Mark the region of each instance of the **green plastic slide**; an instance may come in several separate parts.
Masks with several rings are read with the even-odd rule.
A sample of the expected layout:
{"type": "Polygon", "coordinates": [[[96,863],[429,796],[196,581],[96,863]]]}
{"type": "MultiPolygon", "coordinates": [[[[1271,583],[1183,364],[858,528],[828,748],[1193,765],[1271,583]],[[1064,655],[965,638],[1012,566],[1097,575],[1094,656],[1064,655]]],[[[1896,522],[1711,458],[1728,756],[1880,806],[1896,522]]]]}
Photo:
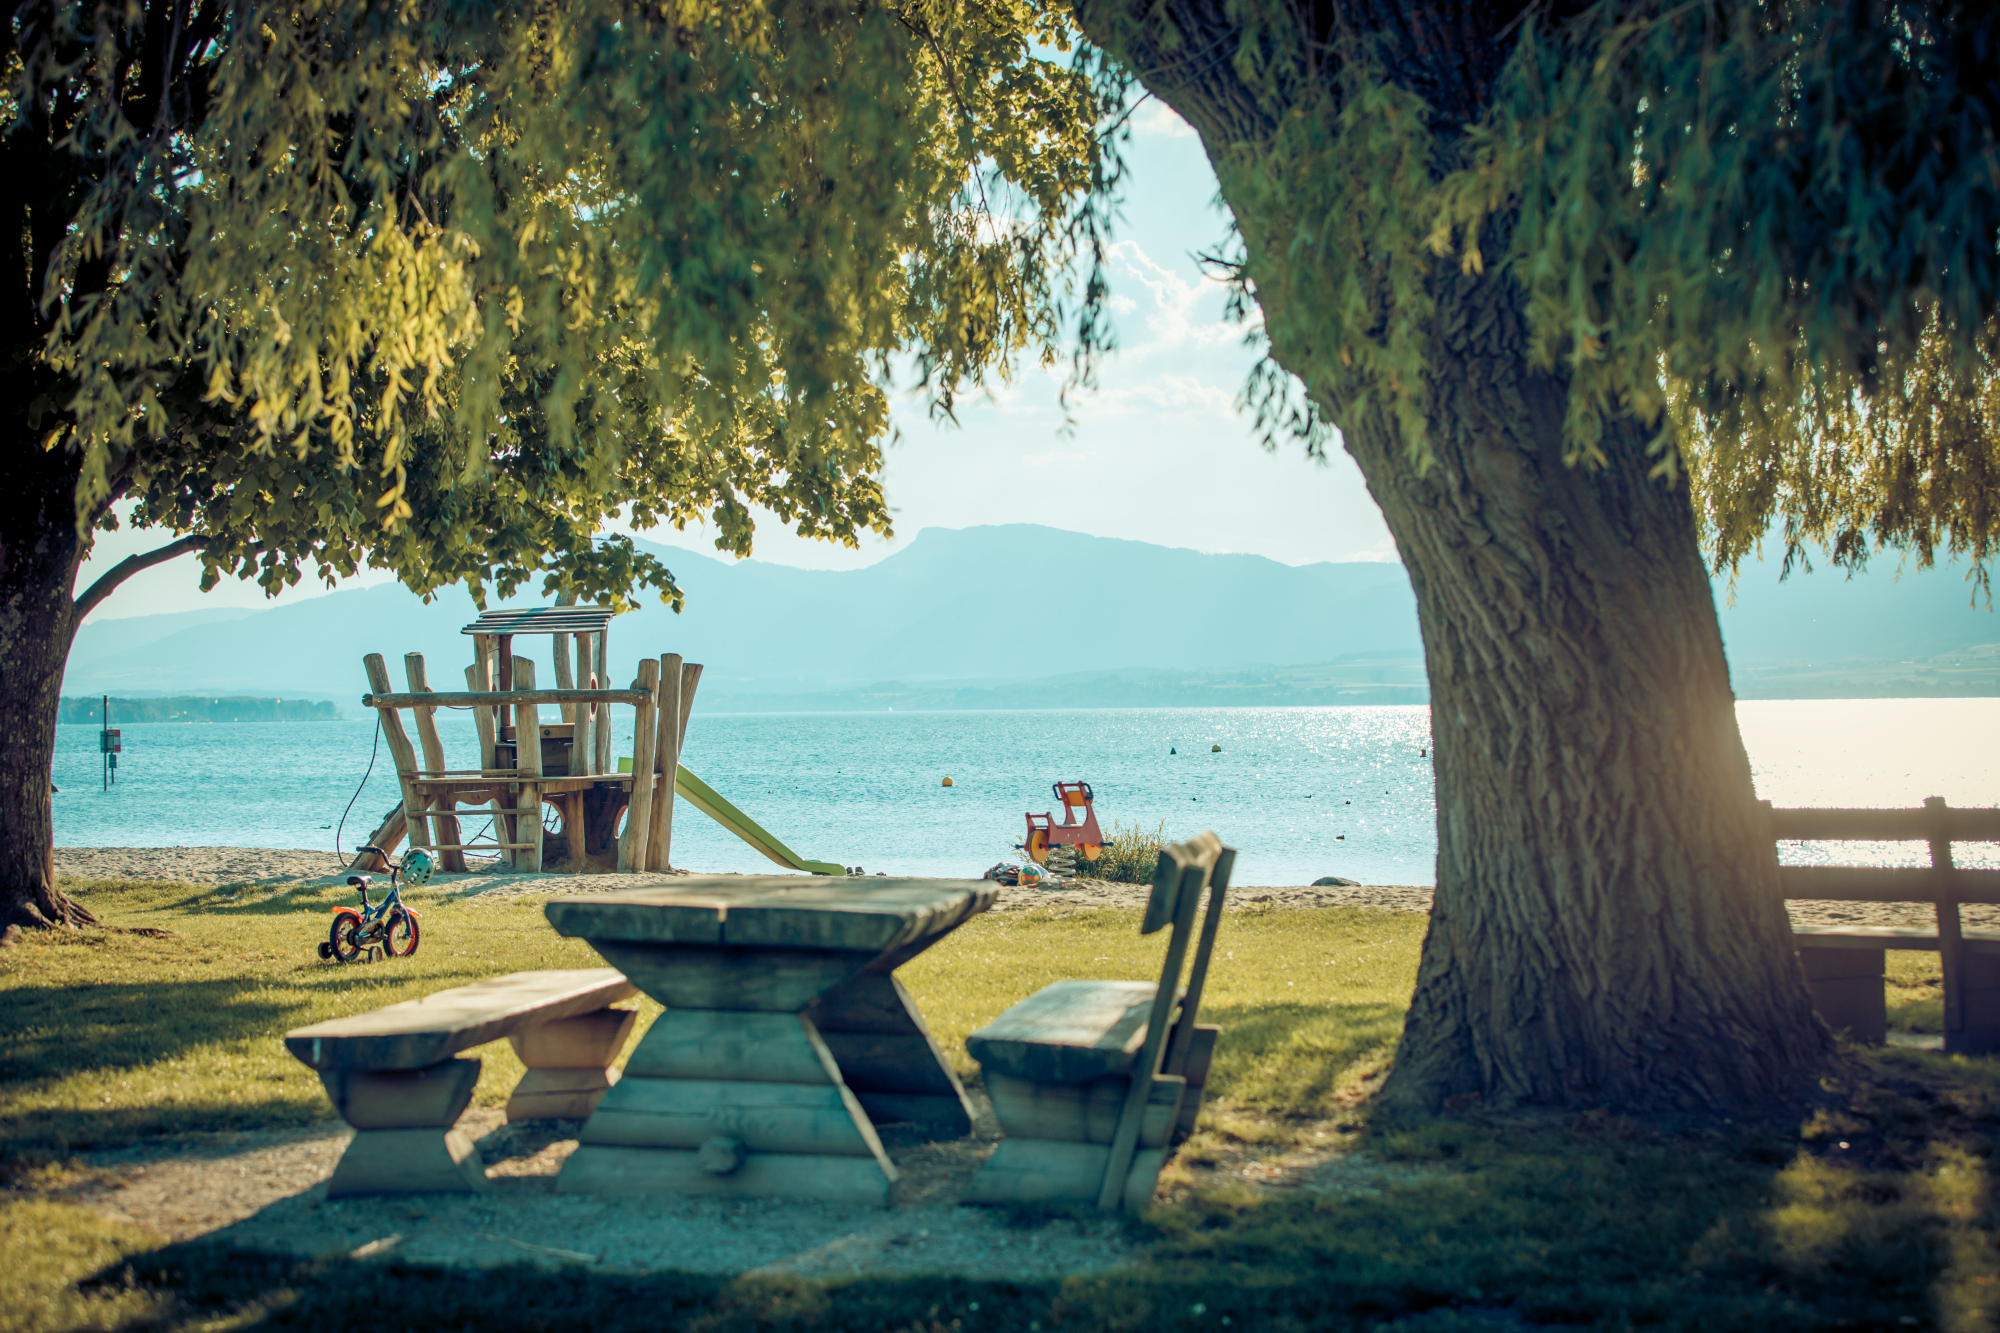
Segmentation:
{"type": "Polygon", "coordinates": [[[675,787],[677,794],[768,858],[782,866],[821,875],[845,876],[844,866],[803,858],[751,819],[685,767],[677,768],[675,787]]]}

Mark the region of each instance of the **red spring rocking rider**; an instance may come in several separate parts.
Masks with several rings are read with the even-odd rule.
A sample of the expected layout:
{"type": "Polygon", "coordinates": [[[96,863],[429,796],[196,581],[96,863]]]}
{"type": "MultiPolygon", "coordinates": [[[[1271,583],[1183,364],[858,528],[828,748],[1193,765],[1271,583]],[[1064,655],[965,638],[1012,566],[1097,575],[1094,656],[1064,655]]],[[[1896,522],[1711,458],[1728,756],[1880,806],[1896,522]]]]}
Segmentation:
{"type": "Polygon", "coordinates": [[[1022,850],[1037,864],[1045,864],[1052,845],[1070,845],[1079,848],[1085,860],[1096,861],[1101,854],[1104,840],[1094,812],[1092,788],[1085,781],[1054,783],[1052,790],[1064,813],[1063,823],[1055,824],[1052,813],[1026,815],[1028,834],[1022,850]]]}

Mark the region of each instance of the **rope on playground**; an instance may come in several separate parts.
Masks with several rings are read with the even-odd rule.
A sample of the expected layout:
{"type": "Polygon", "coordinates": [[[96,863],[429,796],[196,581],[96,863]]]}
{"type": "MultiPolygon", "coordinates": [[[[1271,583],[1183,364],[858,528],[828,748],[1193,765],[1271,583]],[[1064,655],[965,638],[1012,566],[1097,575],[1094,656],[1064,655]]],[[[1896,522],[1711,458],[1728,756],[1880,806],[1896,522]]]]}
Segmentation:
{"type": "Polygon", "coordinates": [[[335,855],[342,858],[343,868],[352,868],[354,860],[346,858],[341,849],[341,841],[344,831],[344,822],[372,774],[372,770],[378,753],[382,732],[381,714],[378,710],[374,740],[368,765],[360,784],[348,803],[336,831],[335,855]]]}

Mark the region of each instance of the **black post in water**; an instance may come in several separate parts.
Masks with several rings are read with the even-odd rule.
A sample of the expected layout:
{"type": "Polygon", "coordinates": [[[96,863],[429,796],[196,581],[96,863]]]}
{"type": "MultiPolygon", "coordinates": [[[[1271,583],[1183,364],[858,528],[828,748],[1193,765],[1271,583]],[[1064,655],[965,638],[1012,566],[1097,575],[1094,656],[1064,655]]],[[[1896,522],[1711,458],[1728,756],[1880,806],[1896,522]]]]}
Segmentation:
{"type": "Polygon", "coordinates": [[[105,791],[114,783],[118,752],[123,748],[119,731],[109,727],[108,694],[102,696],[101,709],[100,749],[103,765],[103,782],[105,791]]]}

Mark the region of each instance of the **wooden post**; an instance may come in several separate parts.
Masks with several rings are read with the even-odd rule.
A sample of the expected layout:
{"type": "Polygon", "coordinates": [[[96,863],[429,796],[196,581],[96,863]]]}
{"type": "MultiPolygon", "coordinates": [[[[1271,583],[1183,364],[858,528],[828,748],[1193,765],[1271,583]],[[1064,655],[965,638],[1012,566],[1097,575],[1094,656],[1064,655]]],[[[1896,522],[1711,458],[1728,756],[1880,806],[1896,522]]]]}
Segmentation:
{"type": "Polygon", "coordinates": [[[1932,868],[1937,881],[1935,905],[1944,993],[1944,1022],[1947,1049],[1955,1051],[1959,1045],[1953,1034],[1962,1033],[1965,1025],[1964,998],[1964,954],[1959,905],[1955,896],[1953,855],[1946,814],[1948,807],[1944,797],[1925,798],[1924,808],[1934,815],[1929,840],[1932,868]]]}
{"type": "MultiPolygon", "coordinates": [[[[426,706],[413,709],[426,770],[439,771],[446,767],[444,752],[434,717],[435,710],[426,706]]],[[[410,652],[405,659],[407,682],[412,693],[430,693],[423,654],[410,652]]],[[[441,814],[435,820],[438,835],[436,842],[449,846],[463,842],[458,821],[453,815],[441,814]]],[[[464,872],[467,868],[462,850],[453,848],[439,852],[439,867],[444,871],[464,872]]],[[[438,809],[447,810],[455,808],[455,800],[449,794],[438,797],[438,809]]]]}
{"type": "MultiPolygon", "coordinates": [[[[480,768],[484,771],[494,768],[495,744],[494,710],[487,707],[475,707],[473,711],[480,753],[480,768]]],[[[491,691],[491,662],[482,655],[465,672],[468,689],[477,692],[491,691]]],[[[497,798],[490,801],[495,843],[514,842],[510,818],[501,813],[508,803],[497,798]]],[[[515,853],[511,850],[502,849],[499,856],[510,865],[515,864],[515,853]]],[[[478,636],[482,641],[488,636],[478,636]]]]}
{"type": "Polygon", "coordinates": [[[1162,1067],[1164,1074],[1186,1075],[1206,979],[1221,918],[1227,889],[1233,870],[1235,850],[1224,846],[1217,855],[1209,877],[1209,891],[1202,929],[1194,951],[1194,957],[1180,1011],[1162,1067]]]}
{"type": "MultiPolygon", "coordinates": [[[[398,775],[409,839],[412,847],[432,847],[437,840],[431,833],[429,820],[424,817],[424,802],[417,794],[413,782],[417,767],[415,751],[394,708],[377,709],[384,738],[388,743],[398,775]]],[[[379,653],[364,656],[364,665],[372,691],[379,693],[392,692],[384,658],[379,653]]]]}
{"type": "MultiPolygon", "coordinates": [[[[495,688],[499,691],[509,691],[515,688],[513,674],[515,659],[511,652],[511,635],[496,635],[497,680],[495,688]]],[[[506,728],[514,724],[511,707],[505,703],[496,707],[497,736],[504,741],[506,728]]]]}
{"type": "Polygon", "coordinates": [[[631,791],[625,827],[619,839],[616,868],[622,873],[635,873],[646,869],[655,776],[655,740],[660,712],[657,693],[661,674],[661,663],[649,658],[639,664],[638,687],[655,691],[655,701],[637,705],[631,791]]]}
{"type": "MultiPolygon", "coordinates": [[[[649,859],[649,868],[665,871],[671,868],[672,802],[674,798],[676,775],[671,773],[664,785],[655,791],[653,847],[649,859]]],[[[679,700],[673,716],[675,735],[673,745],[676,767],[683,752],[687,725],[695,691],[702,672],[701,664],[683,664],[680,670],[679,700]]]]}
{"type": "MultiPolygon", "coordinates": [[[[594,773],[605,773],[613,770],[611,717],[608,709],[600,706],[597,712],[594,734],[594,773]]],[[[600,681],[610,681],[610,667],[608,655],[608,626],[598,632],[595,655],[595,672],[600,681]]]]}
{"type": "Polygon", "coordinates": [[[670,870],[671,836],[680,741],[681,698],[685,674],[683,660],[679,654],[662,655],[655,665],[660,674],[660,704],[657,715],[658,740],[655,749],[655,785],[649,797],[650,819],[645,866],[647,870],[661,871],[670,870]]]}
{"type": "MultiPolygon", "coordinates": [[[[575,706],[574,719],[573,775],[592,774],[604,771],[596,760],[595,732],[601,725],[602,712],[594,703],[575,706]]],[[[587,633],[573,634],[576,657],[576,678],[581,688],[598,688],[597,674],[591,652],[593,636],[587,633]]]]}
{"type": "MultiPolygon", "coordinates": [[[[514,817],[527,825],[513,841],[528,843],[528,848],[516,854],[526,860],[525,866],[517,859],[516,866],[535,874],[543,871],[543,822],[540,809],[540,787],[534,780],[542,777],[541,746],[537,704],[523,703],[511,706],[515,715],[517,770],[524,779],[515,805],[532,813],[514,817]]],[[[511,688],[526,691],[535,689],[535,666],[530,658],[511,658],[511,688]]]]}
{"type": "MultiPolygon", "coordinates": [[[[572,663],[569,656],[564,650],[563,635],[557,632],[551,636],[556,682],[558,688],[565,689],[576,688],[576,682],[572,663]]],[[[562,721],[575,727],[575,715],[576,708],[589,706],[564,703],[560,707],[562,721]]],[[[584,771],[573,765],[572,773],[584,771]]]]}
{"type": "Polygon", "coordinates": [[[1173,915],[1173,927],[1142,1046],[1131,1068],[1131,1079],[1099,1191],[1098,1207],[1107,1211],[1119,1209],[1125,1201],[1127,1181],[1147,1109],[1159,1076],[1168,1024],[1175,1006],[1197,900],[1212,870],[1212,860],[1206,864],[1196,861],[1173,867],[1180,880],[1173,915]]]}
{"type": "Polygon", "coordinates": [[[703,671],[702,664],[689,664],[683,667],[681,689],[681,703],[678,722],[680,740],[684,743],[696,690],[703,671]]]}

